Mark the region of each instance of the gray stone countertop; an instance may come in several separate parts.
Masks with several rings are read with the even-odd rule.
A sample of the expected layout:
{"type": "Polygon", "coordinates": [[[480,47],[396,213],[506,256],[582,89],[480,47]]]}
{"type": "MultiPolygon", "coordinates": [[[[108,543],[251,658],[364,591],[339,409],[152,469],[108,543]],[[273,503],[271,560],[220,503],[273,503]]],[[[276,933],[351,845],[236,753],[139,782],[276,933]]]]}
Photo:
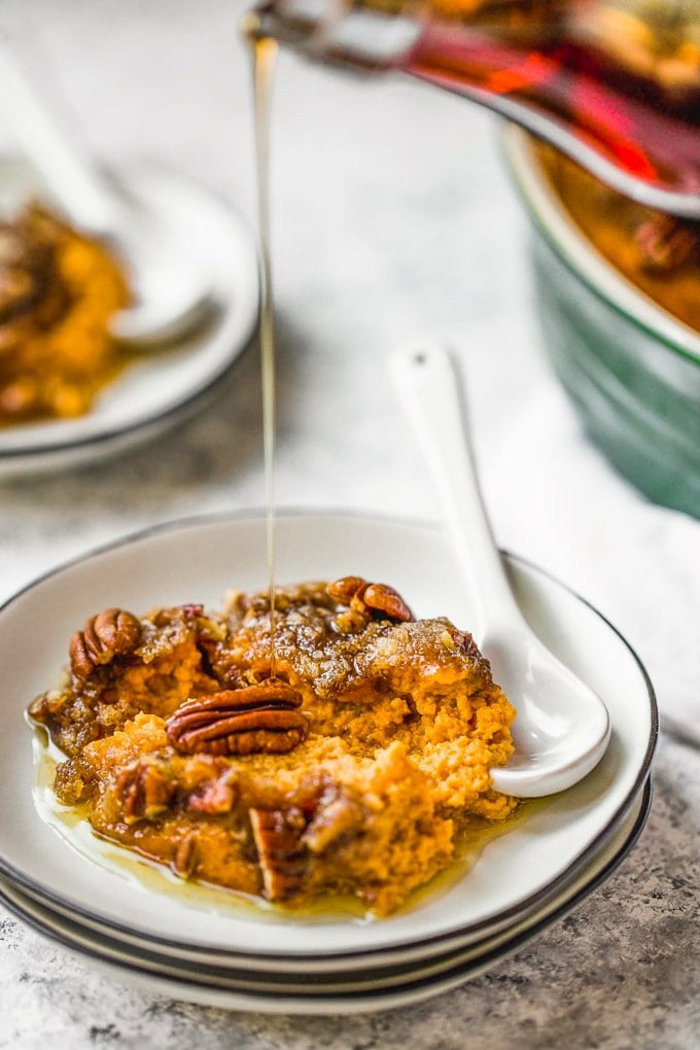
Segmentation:
{"type": "MultiPolygon", "coordinates": [[[[374,85],[306,66],[286,54],[280,64],[274,103],[273,247],[279,323],[279,442],[276,492],[280,506],[347,507],[398,516],[437,517],[431,485],[386,381],[385,352],[408,339],[437,334],[459,349],[468,375],[476,451],[497,538],[506,546],[545,567],[596,604],[630,640],[653,675],[663,716],[678,681],[664,679],[664,649],[687,616],[688,577],[696,570],[700,523],[646,505],[590,447],[541,350],[527,252],[526,223],[502,161],[499,126],[484,112],[435,91],[393,79],[374,85]],[[651,542],[655,568],[642,578],[639,567],[651,542]],[[609,512],[615,499],[624,505],[625,519],[609,512]],[[643,587],[651,572],[658,585],[653,593],[643,587]]],[[[698,901],[699,756],[697,750],[662,734],[656,765],[654,805],[642,839],[614,875],[573,912],[485,974],[436,999],[396,1010],[348,1017],[278,1017],[228,1012],[152,996],[109,977],[0,910],[0,1047],[66,1050],[100,1047],[296,1050],[420,1047],[426,1050],[559,1050],[694,1050],[700,1043],[700,969],[698,901]]],[[[148,155],[180,168],[235,203],[251,224],[254,215],[250,75],[236,29],[241,0],[52,0],[4,0],[5,18],[35,19],[54,79],[87,140],[104,156],[148,155]]],[[[113,461],[43,476],[9,479],[0,486],[0,600],[56,564],[141,528],[190,514],[263,506],[259,362],[254,345],[245,352],[210,407],[173,431],[113,461]]],[[[685,690],[698,688],[693,664],[678,671],[685,690]]]]}

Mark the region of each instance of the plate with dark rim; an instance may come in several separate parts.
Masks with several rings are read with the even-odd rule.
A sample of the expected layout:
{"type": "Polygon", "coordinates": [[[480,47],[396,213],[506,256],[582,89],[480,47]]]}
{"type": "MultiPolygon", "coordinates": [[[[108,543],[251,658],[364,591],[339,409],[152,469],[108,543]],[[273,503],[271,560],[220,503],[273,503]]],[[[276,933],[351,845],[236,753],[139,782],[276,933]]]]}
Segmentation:
{"type": "MultiPolygon", "coordinates": [[[[576,786],[537,805],[503,835],[489,842],[466,875],[418,896],[414,903],[383,920],[367,921],[344,915],[300,919],[274,909],[239,908],[230,894],[198,900],[196,887],[184,897],[163,877],[160,882],[144,875],[137,859],[116,847],[118,858],[95,848],[96,837],[69,838],[40,816],[35,803],[34,739],[24,714],[34,696],[59,683],[71,634],[98,610],[115,605],[142,613],[155,606],[194,602],[217,608],[228,588],[259,589],[267,578],[265,516],[245,515],[189,520],[151,529],[91,553],[39,579],[0,608],[0,665],[6,685],[0,704],[4,728],[0,744],[0,773],[4,803],[0,819],[0,876],[46,906],[173,955],[266,971],[350,969],[382,953],[396,963],[471,943],[536,910],[582,870],[616,832],[648,779],[657,733],[656,705],[647,674],[628,644],[600,613],[542,570],[512,555],[505,556],[515,592],[530,623],[557,655],[597,691],[609,709],[613,730],[610,745],[600,765],[576,786]]],[[[473,612],[442,530],[430,525],[351,515],[303,512],[280,514],[277,523],[277,570],[280,584],[353,574],[388,581],[405,595],[418,617],[445,616],[467,631],[473,612]]]]}
{"type": "Polygon", "coordinates": [[[14,887],[0,882],[0,900],[14,915],[45,936],[76,952],[114,975],[146,990],[208,1005],[237,1010],[250,1009],[266,1013],[325,1014],[375,1010],[408,1005],[443,993],[481,974],[515,952],[582,903],[612,876],[636,843],[648,818],[652,796],[651,785],[648,780],[623,824],[578,877],[561,889],[554,899],[501,932],[462,949],[453,950],[400,966],[382,965],[340,974],[331,973],[308,975],[304,969],[297,977],[272,973],[261,974],[182,963],[142,947],[129,950],[109,936],[97,934],[26,897],[14,887]]]}

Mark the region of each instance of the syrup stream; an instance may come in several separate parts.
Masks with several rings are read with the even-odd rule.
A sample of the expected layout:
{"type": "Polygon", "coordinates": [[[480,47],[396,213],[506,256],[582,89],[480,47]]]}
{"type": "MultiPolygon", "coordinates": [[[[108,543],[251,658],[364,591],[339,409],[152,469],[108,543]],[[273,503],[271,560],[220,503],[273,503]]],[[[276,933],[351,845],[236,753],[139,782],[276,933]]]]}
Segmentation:
{"type": "Polygon", "coordinates": [[[271,257],[270,214],[270,107],[271,89],[278,50],[278,43],[270,37],[257,35],[258,23],[254,16],[244,22],[242,29],[250,44],[253,62],[255,142],[261,281],[261,297],[259,335],[261,360],[264,464],[266,504],[266,529],[270,618],[270,676],[275,677],[276,652],[275,645],[276,610],[275,573],[275,427],[276,405],[275,362],[276,347],[271,257]]]}

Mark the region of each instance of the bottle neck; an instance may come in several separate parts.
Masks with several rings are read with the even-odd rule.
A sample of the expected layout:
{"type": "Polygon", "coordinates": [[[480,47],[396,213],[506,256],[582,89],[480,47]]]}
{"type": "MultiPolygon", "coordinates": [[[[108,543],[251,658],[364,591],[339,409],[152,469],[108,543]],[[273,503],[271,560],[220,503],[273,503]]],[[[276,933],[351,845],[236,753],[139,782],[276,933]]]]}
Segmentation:
{"type": "Polygon", "coordinates": [[[312,58],[364,71],[383,71],[403,65],[421,36],[422,21],[412,13],[385,13],[380,10],[357,6],[345,0],[274,0],[254,12],[258,24],[252,30],[255,36],[269,36],[312,58]]]}
{"type": "Polygon", "coordinates": [[[311,57],[368,71],[408,67],[411,55],[433,23],[525,49],[554,47],[561,38],[591,50],[617,66],[620,70],[652,85],[669,104],[682,105],[700,93],[700,2],[696,0],[265,0],[252,16],[259,21],[258,35],[272,37],[311,57]]]}

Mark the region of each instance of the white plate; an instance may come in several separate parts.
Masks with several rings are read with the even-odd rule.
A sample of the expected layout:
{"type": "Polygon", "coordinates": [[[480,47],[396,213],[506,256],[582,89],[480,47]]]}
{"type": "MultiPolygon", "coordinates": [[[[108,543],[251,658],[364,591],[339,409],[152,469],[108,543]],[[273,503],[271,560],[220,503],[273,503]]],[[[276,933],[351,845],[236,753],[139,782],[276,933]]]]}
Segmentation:
{"type": "Polygon", "coordinates": [[[309,980],[302,961],[296,983],[273,973],[255,976],[244,970],[239,973],[178,964],[170,958],[152,953],[146,946],[126,952],[122,943],[92,932],[28,898],[11,885],[0,884],[0,899],[12,912],[41,933],[82,954],[98,965],[107,966],[117,977],[140,985],[143,989],[229,1009],[251,1009],[266,1013],[301,1013],[312,1014],[347,1013],[405,1005],[437,995],[489,969],[574,908],[611,876],[636,842],[649,814],[652,787],[647,782],[620,829],[578,876],[551,901],[526,919],[515,922],[505,931],[485,939],[467,949],[450,952],[411,965],[358,971],[337,977],[319,974],[309,980]]]}
{"type": "MultiPolygon", "coordinates": [[[[162,209],[172,220],[189,252],[203,272],[210,275],[217,306],[216,316],[206,328],[170,347],[142,354],[102,391],[89,413],[77,419],[17,425],[0,429],[0,475],[66,467],[116,453],[160,432],[199,407],[249,341],[258,316],[259,283],[256,247],[245,225],[229,205],[177,173],[143,163],[118,172],[126,188],[157,214],[162,209]]],[[[32,170],[17,159],[0,159],[0,213],[7,214],[16,202],[27,198],[38,184],[32,170]]]]}
{"type": "MultiPolygon", "coordinates": [[[[115,604],[141,613],[156,604],[200,602],[217,607],[227,587],[259,588],[266,579],[265,520],[260,517],[193,521],[155,529],[88,556],[40,580],[0,609],[0,665],[5,685],[0,703],[4,731],[0,740],[0,780],[4,803],[0,817],[0,872],[21,889],[46,902],[158,944],[236,960],[266,968],[272,957],[278,969],[303,957],[308,968],[324,968],[332,957],[402,950],[411,954],[434,954],[441,939],[474,940],[537,905],[581,869],[619,825],[647,778],[656,735],[656,710],[649,682],[637,659],[622,638],[595,610],[540,570],[511,558],[509,564],[517,593],[528,619],[550,647],[598,692],[608,707],[613,727],[612,741],[602,762],[584,781],[538,808],[505,835],[490,842],[469,874],[446,891],[422,897],[418,906],[381,921],[365,922],[343,919],[309,922],[274,914],[264,919],[224,904],[212,910],[150,888],[116,868],[76,856],[74,849],[37,815],[32,798],[31,736],[23,713],[34,696],[57,683],[71,634],[90,614],[115,604]]],[[[276,533],[279,582],[358,574],[392,583],[407,597],[418,616],[448,615],[460,627],[469,629],[470,607],[442,532],[432,527],[340,515],[302,514],[279,517],[276,533]]]]}

